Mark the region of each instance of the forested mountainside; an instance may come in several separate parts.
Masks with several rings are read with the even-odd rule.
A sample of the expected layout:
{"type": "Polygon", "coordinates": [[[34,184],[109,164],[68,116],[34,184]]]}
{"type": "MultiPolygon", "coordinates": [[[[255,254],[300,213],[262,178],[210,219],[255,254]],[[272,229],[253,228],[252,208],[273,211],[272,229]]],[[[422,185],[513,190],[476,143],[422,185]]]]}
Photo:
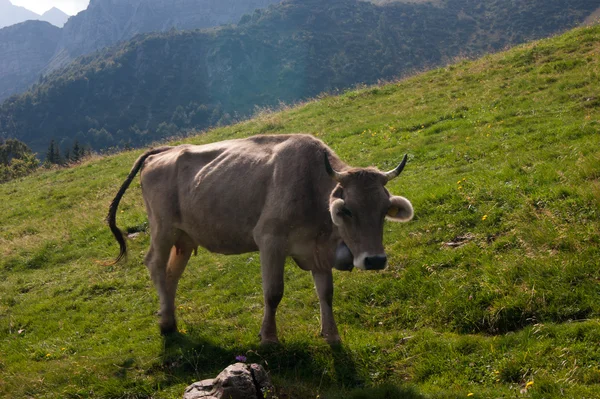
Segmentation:
{"type": "MultiPolygon", "coordinates": [[[[43,46],[45,50],[39,54],[45,58],[43,64],[34,63],[23,67],[16,85],[9,78],[0,80],[0,102],[13,94],[21,93],[38,80],[40,75],[46,75],[53,70],[68,65],[74,58],[131,38],[137,34],[163,31],[205,28],[226,24],[237,23],[242,15],[266,6],[280,0],[92,0],[86,10],[70,18],[64,26],[55,42],[50,43],[35,25],[23,25],[19,32],[35,39],[33,46],[43,46]]],[[[29,42],[20,43],[20,37],[11,35],[15,30],[2,31],[0,33],[0,47],[3,41],[11,44],[13,51],[9,54],[1,54],[6,63],[23,65],[26,60],[20,57],[20,52],[27,52],[33,45],[29,42]]],[[[56,23],[68,20],[66,15],[61,16],[59,10],[53,9],[41,16],[29,11],[29,18],[20,19],[44,19],[56,23]]],[[[7,14],[3,12],[3,4],[7,3],[11,10],[16,9],[29,10],[14,6],[7,0],[0,0],[0,28],[7,14]]],[[[0,63],[0,77],[10,76],[11,71],[4,69],[0,63]]]]}
{"type": "Polygon", "coordinates": [[[13,94],[25,91],[31,84],[33,79],[38,79],[41,71],[52,57],[61,36],[61,29],[47,22],[32,20],[0,29],[0,100],[13,94]]]}
{"type": "Polygon", "coordinates": [[[450,0],[433,3],[410,3],[394,2],[381,5],[353,0],[290,0],[243,17],[238,25],[203,31],[178,31],[140,36],[118,46],[79,59],[64,69],[53,72],[26,94],[8,100],[0,106],[0,135],[25,141],[36,152],[43,153],[52,138],[66,147],[75,139],[96,149],[114,146],[141,145],[173,134],[183,129],[200,129],[249,115],[259,106],[273,106],[281,102],[291,103],[314,96],[324,91],[347,88],[358,83],[372,83],[445,63],[457,56],[472,56],[557,32],[580,23],[597,7],[589,0],[535,0],[524,2],[505,0],[450,0]]]}
{"type": "Polygon", "coordinates": [[[74,17],[65,25],[63,37],[57,52],[57,56],[53,62],[51,68],[63,66],[72,59],[120,41],[127,40],[140,33],[159,32],[172,29],[185,30],[213,27],[225,24],[236,23],[242,15],[280,1],[281,0],[91,0],[87,10],[74,17]]]}

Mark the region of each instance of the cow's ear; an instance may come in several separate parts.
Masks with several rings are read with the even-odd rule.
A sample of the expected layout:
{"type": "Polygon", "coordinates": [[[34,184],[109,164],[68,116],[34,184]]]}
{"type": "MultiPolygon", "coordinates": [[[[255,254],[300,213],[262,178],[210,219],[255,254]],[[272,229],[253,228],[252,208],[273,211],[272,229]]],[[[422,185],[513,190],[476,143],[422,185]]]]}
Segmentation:
{"type": "Polygon", "coordinates": [[[409,200],[403,197],[399,196],[391,196],[390,199],[390,206],[386,215],[386,219],[394,222],[406,222],[412,219],[414,215],[413,208],[409,200]]]}
{"type": "Polygon", "coordinates": [[[330,202],[332,202],[336,199],[344,199],[344,190],[342,186],[338,184],[333,191],[330,196],[330,202]]]}
{"type": "Polygon", "coordinates": [[[343,221],[342,217],[341,215],[345,205],[345,201],[342,199],[337,199],[333,200],[330,204],[330,212],[333,223],[337,226],[338,226],[342,225],[343,221]]]}

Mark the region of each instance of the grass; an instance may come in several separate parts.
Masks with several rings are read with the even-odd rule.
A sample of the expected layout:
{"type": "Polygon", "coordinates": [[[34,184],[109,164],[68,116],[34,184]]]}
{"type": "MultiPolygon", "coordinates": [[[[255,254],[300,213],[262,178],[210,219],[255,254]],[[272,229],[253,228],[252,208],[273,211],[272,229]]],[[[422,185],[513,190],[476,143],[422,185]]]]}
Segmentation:
{"type": "MultiPolygon", "coordinates": [[[[110,202],[140,150],[92,160],[74,168],[44,172],[0,186],[0,396],[11,398],[178,398],[190,382],[214,376],[240,354],[265,365],[274,380],[279,398],[552,398],[599,398],[600,394],[600,60],[600,26],[581,29],[472,62],[465,61],[384,86],[358,89],[274,113],[264,112],[253,120],[190,138],[188,142],[203,143],[261,133],[308,132],[324,139],[348,164],[391,169],[405,152],[410,158],[402,177],[389,184],[391,192],[412,199],[416,218],[406,225],[385,224],[385,242],[391,265],[381,273],[336,273],[334,307],[343,345],[332,349],[318,337],[318,303],[309,275],[290,263],[286,269],[286,293],[279,312],[280,347],[262,348],[258,345],[262,300],[258,254],[226,257],[200,251],[183,275],[178,296],[180,335],[165,340],[159,335],[156,316],[157,298],[142,261],[150,240],[145,233],[130,241],[129,261],[108,268],[100,263],[115,257],[118,248],[103,221],[110,202]]],[[[147,221],[137,180],[121,202],[118,225],[131,231],[145,231],[147,221]]]]}

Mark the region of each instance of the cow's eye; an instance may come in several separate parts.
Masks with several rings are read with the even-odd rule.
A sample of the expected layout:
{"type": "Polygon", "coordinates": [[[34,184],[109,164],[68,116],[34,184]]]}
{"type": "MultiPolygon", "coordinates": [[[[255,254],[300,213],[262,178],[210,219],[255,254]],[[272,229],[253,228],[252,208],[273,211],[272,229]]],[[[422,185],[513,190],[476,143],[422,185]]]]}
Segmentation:
{"type": "Polygon", "coordinates": [[[341,216],[352,217],[352,213],[348,208],[344,207],[343,206],[340,210],[339,215],[341,216]]]}

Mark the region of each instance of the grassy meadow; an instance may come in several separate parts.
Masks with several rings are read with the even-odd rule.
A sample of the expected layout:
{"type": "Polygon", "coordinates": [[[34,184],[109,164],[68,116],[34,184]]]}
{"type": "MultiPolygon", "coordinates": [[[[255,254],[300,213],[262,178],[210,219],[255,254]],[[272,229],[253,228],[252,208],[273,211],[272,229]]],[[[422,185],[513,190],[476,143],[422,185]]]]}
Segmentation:
{"type": "Polygon", "coordinates": [[[411,199],[416,219],[406,224],[385,224],[385,242],[390,262],[385,272],[335,272],[334,309],[343,344],[332,348],[319,337],[318,303],[310,275],[289,262],[286,268],[286,292],[277,316],[281,345],[262,348],[257,337],[263,312],[258,253],[225,257],[200,250],[183,275],[178,292],[179,335],[164,340],[160,335],[156,315],[158,299],[142,260],[150,242],[138,178],[122,200],[117,222],[122,229],[142,233],[129,242],[129,260],[111,267],[102,264],[118,255],[118,247],[104,221],[109,204],[141,150],[95,158],[69,169],[45,171],[0,186],[0,396],[8,398],[180,398],[187,384],[213,376],[241,355],[266,366],[277,387],[277,398],[600,398],[600,26],[579,29],[474,61],[465,61],[387,85],[351,90],[277,112],[264,112],[248,122],[213,130],[184,141],[198,144],[262,133],[308,132],[322,138],[350,165],[392,169],[406,152],[410,160],[401,177],[388,184],[391,192],[411,199]]]}

